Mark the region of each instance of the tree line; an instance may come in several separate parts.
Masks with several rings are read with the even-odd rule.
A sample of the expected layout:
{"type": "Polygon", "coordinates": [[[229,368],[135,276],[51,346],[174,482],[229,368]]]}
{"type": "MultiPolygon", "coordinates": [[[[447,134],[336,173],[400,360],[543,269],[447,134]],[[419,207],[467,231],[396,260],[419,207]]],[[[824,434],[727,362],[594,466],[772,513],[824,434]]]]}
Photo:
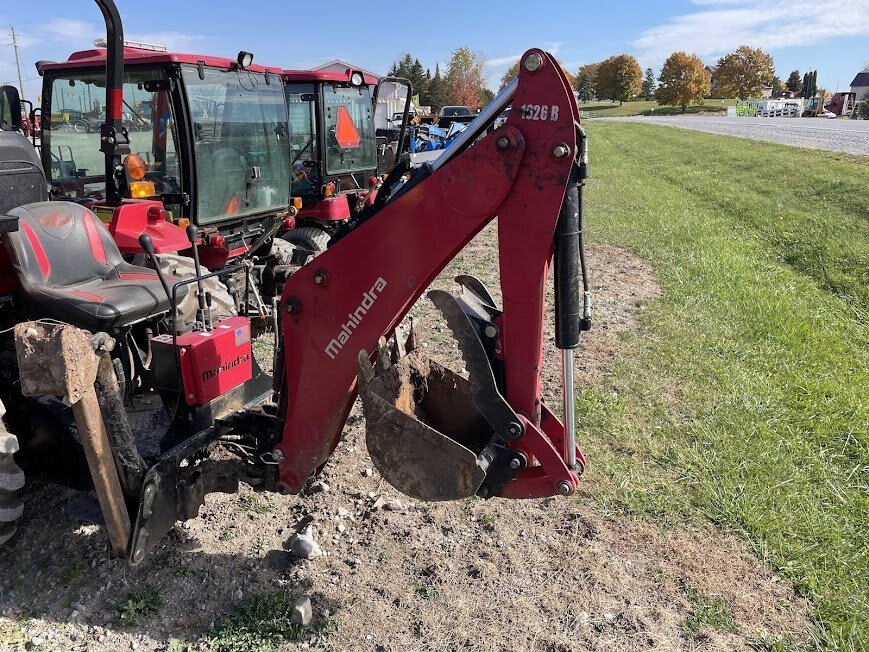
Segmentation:
{"type": "MultiPolygon", "coordinates": [[[[691,104],[702,104],[706,97],[734,97],[745,99],[758,96],[764,85],[771,85],[774,91],[789,90],[798,95],[803,89],[805,79],[798,70],[792,71],[784,83],[776,74],[772,56],[759,49],[744,45],[718,59],[714,78],[696,55],[680,51],[672,53],[666,60],[656,77],[652,68],[642,69],[637,59],[629,54],[614,55],[600,62],[583,65],[574,74],[564,71],[582,102],[600,99],[622,102],[638,98],[657,101],[661,105],[681,107],[684,113],[691,104]]],[[[493,99],[494,93],[485,85],[484,56],[466,46],[454,49],[444,72],[437,63],[434,72],[423,67],[419,59],[405,51],[389,70],[389,75],[409,79],[421,105],[431,106],[434,112],[447,105],[464,105],[476,110],[493,99]]],[[[519,73],[519,59],[501,77],[500,92],[519,73]]]]}
{"type": "Polygon", "coordinates": [[[803,90],[804,80],[797,69],[792,71],[784,83],[776,74],[772,56],[759,49],[744,45],[718,59],[714,78],[698,56],[681,51],[672,53],[665,61],[657,78],[652,67],[643,70],[635,57],[627,54],[614,55],[603,61],[582,66],[576,71],[574,87],[581,101],[587,102],[599,99],[623,102],[638,98],[657,101],[659,105],[680,106],[684,113],[689,105],[702,104],[704,99],[712,96],[745,99],[759,96],[764,85],[771,85],[774,92],[788,90],[798,94],[803,90]]]}

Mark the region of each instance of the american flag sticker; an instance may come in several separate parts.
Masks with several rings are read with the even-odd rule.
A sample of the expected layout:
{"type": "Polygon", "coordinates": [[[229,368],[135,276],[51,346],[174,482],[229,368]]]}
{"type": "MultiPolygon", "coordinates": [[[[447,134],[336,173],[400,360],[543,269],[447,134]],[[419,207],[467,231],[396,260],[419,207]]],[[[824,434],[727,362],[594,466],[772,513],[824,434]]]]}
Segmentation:
{"type": "Polygon", "coordinates": [[[250,333],[249,326],[245,325],[235,329],[235,345],[238,346],[250,342],[250,333]]]}

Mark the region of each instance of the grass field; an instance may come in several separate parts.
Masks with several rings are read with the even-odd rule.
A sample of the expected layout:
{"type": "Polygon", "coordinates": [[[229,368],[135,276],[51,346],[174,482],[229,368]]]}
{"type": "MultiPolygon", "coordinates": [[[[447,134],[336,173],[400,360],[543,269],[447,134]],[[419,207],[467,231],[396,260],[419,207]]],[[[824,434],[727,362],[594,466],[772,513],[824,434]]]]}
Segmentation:
{"type": "Polygon", "coordinates": [[[612,383],[585,390],[578,404],[581,431],[600,480],[592,483],[592,496],[602,506],[672,524],[704,517],[743,532],[758,552],[816,606],[818,649],[869,650],[869,493],[867,487],[869,428],[869,203],[869,160],[648,125],[595,123],[588,127],[593,166],[587,194],[589,239],[625,247],[652,261],[665,295],[646,311],[642,330],[625,340],[612,383]]]}
{"type": "MultiPolygon", "coordinates": [[[[632,101],[621,104],[610,102],[596,102],[580,104],[580,109],[584,117],[619,117],[641,115],[677,115],[682,113],[681,107],[674,107],[660,106],[656,101],[632,101]]],[[[690,114],[709,113],[722,114],[726,112],[727,106],[735,106],[737,99],[709,99],[702,105],[695,105],[687,107],[686,113],[690,114]]]]}

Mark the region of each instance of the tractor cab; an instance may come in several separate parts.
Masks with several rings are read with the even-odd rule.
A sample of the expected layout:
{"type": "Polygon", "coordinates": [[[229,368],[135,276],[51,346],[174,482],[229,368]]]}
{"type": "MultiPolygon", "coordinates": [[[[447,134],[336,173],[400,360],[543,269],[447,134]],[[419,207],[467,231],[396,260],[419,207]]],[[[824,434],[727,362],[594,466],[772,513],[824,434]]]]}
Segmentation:
{"type": "MultiPolygon", "coordinates": [[[[118,174],[124,199],[153,199],[166,209],[156,217],[178,225],[194,224],[203,236],[203,264],[222,268],[228,260],[247,251],[251,242],[288,214],[290,175],[287,114],[280,76],[262,66],[252,65],[250,53],[240,52],[237,60],[169,53],[159,46],[125,43],[121,123],[129,136],[129,151],[118,174]]],[[[115,210],[102,206],[106,185],[100,142],[100,125],[105,115],[105,47],[73,53],[66,62],[38,64],[43,80],[41,145],[43,165],[54,196],[89,205],[109,226],[123,253],[137,253],[140,226],[115,223],[115,210]],[[133,229],[125,239],[124,229],[133,229]]]]}
{"type": "Polygon", "coordinates": [[[316,225],[328,232],[362,208],[370,192],[377,185],[378,159],[371,92],[371,87],[377,83],[376,79],[359,71],[348,69],[345,73],[304,70],[284,70],[282,74],[289,115],[290,163],[292,170],[292,196],[301,200],[302,206],[296,220],[303,226],[316,225]]]}

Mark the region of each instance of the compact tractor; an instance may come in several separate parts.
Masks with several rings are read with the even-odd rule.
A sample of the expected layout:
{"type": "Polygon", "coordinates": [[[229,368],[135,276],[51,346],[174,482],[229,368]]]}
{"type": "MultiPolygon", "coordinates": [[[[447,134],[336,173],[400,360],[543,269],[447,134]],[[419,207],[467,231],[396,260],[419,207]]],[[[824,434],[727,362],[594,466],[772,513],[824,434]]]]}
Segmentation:
{"type": "MultiPolygon", "coordinates": [[[[552,55],[533,48],[522,56],[519,75],[436,161],[403,173],[390,173],[375,198],[334,233],[327,250],[301,267],[277,266],[276,346],[269,370],[263,370],[253,355],[249,301],[234,315],[216,307],[205,282],[219,274],[240,274],[249,288],[251,269],[245,262],[203,273],[199,254],[207,248],[195,223],[181,230],[197,271],[190,279],[165,274],[155,260],[163,232],[186,203],[167,173],[135,180],[162,184],[163,197],[124,198],[137,162],[124,125],[123,29],[113,0],[96,0],[106,21],[105,118],[94,145],[102,152],[104,196],[95,207],[49,199],[42,164],[21,133],[0,131],[0,261],[3,284],[0,299],[0,397],[8,410],[0,436],[0,542],[10,538],[24,506],[20,493],[25,473],[95,490],[113,553],[139,564],[177,521],[195,517],[208,492],[236,490],[239,481],[288,495],[300,492],[334,452],[356,396],[362,398],[368,452],[383,477],[400,491],[422,500],[452,500],[473,497],[527,498],[574,494],[585,465],[574,429],[573,353],[590,321],[581,227],[583,179],[587,176],[586,140],[570,85],[552,55]],[[497,218],[502,306],[474,276],[457,276],[459,293],[428,292],[452,331],[470,377],[465,379],[425,357],[412,329],[404,336],[403,318],[442,269],[480,230],[497,218]],[[542,400],[543,320],[554,317],[556,345],[562,350],[564,423],[542,400]],[[148,268],[128,261],[110,228],[128,213],[147,226],[136,240],[152,263],[148,268]],[[179,303],[193,292],[196,309],[192,321],[178,315],[179,303]],[[511,102],[515,108],[506,124],[484,136],[490,124],[511,102]],[[554,280],[554,310],[548,311],[544,300],[550,271],[554,280]]],[[[243,120],[230,121],[212,92],[193,93],[215,73],[205,64],[179,62],[179,77],[156,75],[156,86],[199,100],[202,113],[182,138],[195,138],[208,113],[224,130],[210,157],[215,170],[234,171],[233,144],[251,137],[243,120]]],[[[241,169],[242,202],[271,208],[278,177],[267,149],[257,173],[241,169]]],[[[218,83],[243,91],[269,82],[240,60],[236,71],[218,83]]],[[[215,173],[191,177],[201,195],[230,198],[227,182],[215,173]]],[[[5,122],[16,128],[21,105],[13,88],[4,87],[0,104],[5,122]]],[[[197,207],[206,216],[223,209],[221,202],[203,198],[197,207]]],[[[152,160],[157,170],[168,169],[169,154],[152,160]]],[[[253,99],[239,108],[243,112],[264,109],[253,99]]]]}

